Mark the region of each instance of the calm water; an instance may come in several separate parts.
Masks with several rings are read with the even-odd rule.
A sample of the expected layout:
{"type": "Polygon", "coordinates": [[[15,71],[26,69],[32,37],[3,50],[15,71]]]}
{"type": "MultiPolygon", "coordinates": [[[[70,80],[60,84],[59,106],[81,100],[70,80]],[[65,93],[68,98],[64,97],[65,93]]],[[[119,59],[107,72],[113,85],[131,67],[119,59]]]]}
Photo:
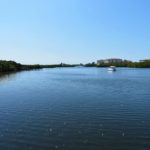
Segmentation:
{"type": "Polygon", "coordinates": [[[118,69],[117,72],[111,73],[107,72],[106,68],[68,68],[58,69],[46,69],[35,71],[20,72],[7,75],[0,76],[0,150],[71,150],[150,150],[150,69],[118,69]]]}

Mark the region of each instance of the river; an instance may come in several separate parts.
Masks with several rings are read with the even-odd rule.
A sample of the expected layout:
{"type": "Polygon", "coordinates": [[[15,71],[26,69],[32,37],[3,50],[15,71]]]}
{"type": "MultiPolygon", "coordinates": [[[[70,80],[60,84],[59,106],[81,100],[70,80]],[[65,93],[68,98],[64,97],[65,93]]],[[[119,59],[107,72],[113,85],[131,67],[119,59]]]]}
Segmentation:
{"type": "Polygon", "coordinates": [[[150,69],[141,69],[117,68],[117,72],[108,72],[106,68],[59,68],[25,71],[8,74],[0,76],[0,150],[72,150],[150,150],[150,69]]]}

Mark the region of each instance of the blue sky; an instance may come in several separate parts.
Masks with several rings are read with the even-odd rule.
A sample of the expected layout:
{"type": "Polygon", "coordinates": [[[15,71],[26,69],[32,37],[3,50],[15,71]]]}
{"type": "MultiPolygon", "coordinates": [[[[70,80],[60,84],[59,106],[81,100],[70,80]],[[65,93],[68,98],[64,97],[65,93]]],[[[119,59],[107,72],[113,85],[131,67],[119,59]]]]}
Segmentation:
{"type": "Polygon", "coordinates": [[[21,63],[30,64],[34,63],[47,64],[58,63],[62,62],[67,63],[85,63],[95,61],[98,59],[113,57],[129,59],[135,61],[141,59],[150,58],[150,1],[148,0],[0,0],[0,59],[14,60],[21,63]]]}

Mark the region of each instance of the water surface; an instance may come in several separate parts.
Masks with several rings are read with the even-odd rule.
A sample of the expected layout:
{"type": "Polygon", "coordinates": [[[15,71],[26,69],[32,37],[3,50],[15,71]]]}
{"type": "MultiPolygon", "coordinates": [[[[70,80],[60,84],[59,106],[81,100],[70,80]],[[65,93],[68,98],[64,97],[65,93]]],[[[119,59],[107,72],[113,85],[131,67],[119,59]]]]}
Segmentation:
{"type": "Polygon", "coordinates": [[[53,150],[57,149],[64,150],[150,150],[150,69],[131,69],[119,68],[115,73],[108,72],[106,68],[57,68],[55,69],[46,69],[35,71],[26,71],[4,75],[0,76],[0,150],[53,150]]]}

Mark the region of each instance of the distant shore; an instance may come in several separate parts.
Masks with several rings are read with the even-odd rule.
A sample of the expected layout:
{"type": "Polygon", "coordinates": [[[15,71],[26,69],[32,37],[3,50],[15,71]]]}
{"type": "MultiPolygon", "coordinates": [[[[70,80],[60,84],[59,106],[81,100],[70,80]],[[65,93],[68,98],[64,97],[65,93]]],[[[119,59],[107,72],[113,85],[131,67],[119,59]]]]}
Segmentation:
{"type": "Polygon", "coordinates": [[[136,68],[150,68],[150,61],[147,61],[143,62],[127,62],[113,63],[103,63],[99,65],[94,63],[89,63],[84,65],[84,66],[89,67],[107,67],[112,66],[121,67],[136,68]]]}
{"type": "Polygon", "coordinates": [[[15,71],[30,70],[36,69],[49,68],[64,67],[74,67],[77,65],[63,64],[62,63],[60,64],[44,65],[36,64],[30,65],[26,65],[18,63],[14,61],[12,61],[0,60],[0,72],[10,72],[15,71]]]}
{"type": "Polygon", "coordinates": [[[94,63],[82,64],[66,64],[62,63],[58,64],[44,65],[36,64],[30,65],[26,65],[18,63],[14,61],[12,61],[0,60],[0,70],[1,74],[3,72],[22,71],[23,70],[31,70],[36,69],[49,68],[66,67],[75,67],[79,66],[88,67],[107,67],[112,66],[121,67],[138,68],[150,68],[150,62],[128,62],[116,63],[112,63],[97,65],[97,64],[93,62],[94,63]]]}

